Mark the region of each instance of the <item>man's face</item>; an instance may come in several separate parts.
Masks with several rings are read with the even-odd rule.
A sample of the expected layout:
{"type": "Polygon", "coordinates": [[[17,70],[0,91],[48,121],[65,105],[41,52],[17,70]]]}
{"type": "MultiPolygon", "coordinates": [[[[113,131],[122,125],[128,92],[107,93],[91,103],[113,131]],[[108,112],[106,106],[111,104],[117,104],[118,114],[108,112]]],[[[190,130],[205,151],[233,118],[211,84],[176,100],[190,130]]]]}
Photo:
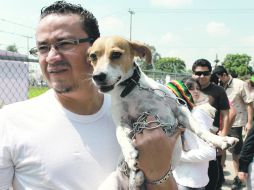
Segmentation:
{"type": "Polygon", "coordinates": [[[75,45],[75,48],[70,51],[60,51],[60,48],[55,48],[54,44],[63,40],[86,38],[88,37],[86,33],[82,30],[79,16],[74,14],[64,15],[51,14],[43,18],[39,23],[36,33],[37,47],[39,46],[43,47],[45,45],[51,45],[51,49],[45,54],[39,53],[39,61],[42,72],[49,85],[57,92],[62,93],[68,92],[72,92],[76,90],[81,88],[85,88],[89,85],[91,85],[90,77],[92,72],[92,68],[90,64],[87,63],[86,54],[87,50],[90,46],[90,43],[86,42],[75,45]]]}
{"type": "Polygon", "coordinates": [[[223,85],[227,82],[228,78],[228,76],[224,73],[221,75],[217,75],[217,77],[218,77],[221,84],[223,85]]]}
{"type": "Polygon", "coordinates": [[[210,80],[211,74],[208,67],[204,66],[205,67],[201,66],[198,66],[193,73],[192,77],[197,80],[198,80],[202,88],[203,88],[207,87],[210,83],[210,80]]]}

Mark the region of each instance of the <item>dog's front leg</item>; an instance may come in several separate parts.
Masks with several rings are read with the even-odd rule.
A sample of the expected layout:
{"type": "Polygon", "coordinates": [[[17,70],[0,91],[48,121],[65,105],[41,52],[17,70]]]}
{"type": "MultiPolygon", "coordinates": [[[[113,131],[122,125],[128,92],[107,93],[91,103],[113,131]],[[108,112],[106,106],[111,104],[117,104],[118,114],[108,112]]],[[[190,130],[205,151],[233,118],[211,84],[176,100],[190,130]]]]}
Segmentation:
{"type": "Polygon", "coordinates": [[[134,190],[138,189],[139,185],[140,187],[144,181],[144,175],[142,171],[137,171],[136,162],[137,164],[136,160],[138,155],[138,152],[134,146],[133,143],[132,139],[130,137],[131,129],[128,125],[124,127],[122,126],[118,126],[117,129],[117,133],[116,133],[118,141],[121,147],[124,158],[128,165],[130,169],[129,182],[129,188],[130,190],[134,190]]]}
{"type": "Polygon", "coordinates": [[[237,138],[225,136],[226,137],[222,137],[214,134],[199,127],[199,123],[192,117],[191,113],[186,107],[183,106],[179,107],[180,111],[180,113],[178,116],[179,122],[186,126],[199,137],[205,141],[209,144],[217,147],[222,149],[222,150],[226,149],[231,146],[235,145],[238,140],[237,138]]]}
{"type": "Polygon", "coordinates": [[[123,155],[125,160],[128,164],[128,165],[132,170],[136,170],[136,159],[138,155],[138,151],[135,148],[132,140],[129,136],[131,132],[131,130],[130,128],[126,126],[127,127],[119,126],[121,127],[117,127],[117,133],[116,133],[118,141],[121,147],[123,155]]]}

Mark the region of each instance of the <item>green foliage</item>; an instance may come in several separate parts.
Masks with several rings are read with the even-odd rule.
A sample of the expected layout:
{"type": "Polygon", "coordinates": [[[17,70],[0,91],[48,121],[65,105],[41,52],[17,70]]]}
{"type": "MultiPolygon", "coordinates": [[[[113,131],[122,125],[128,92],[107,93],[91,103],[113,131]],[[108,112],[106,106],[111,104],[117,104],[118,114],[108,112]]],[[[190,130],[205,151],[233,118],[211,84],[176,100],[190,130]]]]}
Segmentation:
{"type": "Polygon", "coordinates": [[[9,51],[17,53],[18,51],[18,50],[15,44],[7,46],[6,50],[9,51]]]}
{"type": "Polygon", "coordinates": [[[171,73],[185,73],[186,71],[186,66],[184,62],[184,61],[179,58],[173,57],[164,57],[166,58],[161,58],[156,62],[155,67],[158,70],[171,73]]]}
{"type": "Polygon", "coordinates": [[[43,93],[45,92],[50,88],[46,87],[29,87],[28,96],[29,100],[30,99],[34,97],[38,96],[43,93]]]}
{"type": "Polygon", "coordinates": [[[251,57],[249,55],[245,54],[227,54],[222,63],[222,64],[229,72],[230,73],[235,73],[239,75],[237,76],[242,76],[253,73],[251,65],[250,67],[249,64],[251,60],[251,57]]]}

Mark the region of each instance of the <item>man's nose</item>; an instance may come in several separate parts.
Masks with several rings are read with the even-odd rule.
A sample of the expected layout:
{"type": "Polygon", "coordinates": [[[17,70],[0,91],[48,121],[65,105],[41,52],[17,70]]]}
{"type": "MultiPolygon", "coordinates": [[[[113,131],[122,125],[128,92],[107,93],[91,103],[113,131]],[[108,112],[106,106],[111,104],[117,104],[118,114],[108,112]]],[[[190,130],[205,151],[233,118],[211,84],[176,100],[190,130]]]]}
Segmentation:
{"type": "Polygon", "coordinates": [[[50,62],[55,63],[53,62],[57,61],[61,59],[61,56],[58,50],[53,46],[51,46],[47,55],[46,60],[48,63],[52,63],[50,62]]]}

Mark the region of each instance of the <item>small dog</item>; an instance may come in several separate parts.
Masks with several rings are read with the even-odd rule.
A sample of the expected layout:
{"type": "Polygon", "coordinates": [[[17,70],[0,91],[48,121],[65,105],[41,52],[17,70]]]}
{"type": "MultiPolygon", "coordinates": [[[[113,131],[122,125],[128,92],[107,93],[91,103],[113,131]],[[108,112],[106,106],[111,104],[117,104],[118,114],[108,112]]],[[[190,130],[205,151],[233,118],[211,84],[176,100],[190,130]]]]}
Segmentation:
{"type": "MultiPolygon", "coordinates": [[[[119,183],[118,189],[129,189],[133,190],[140,189],[144,182],[144,173],[136,168],[136,160],[138,153],[132,143],[132,137],[143,129],[146,122],[146,118],[149,114],[155,116],[156,120],[169,136],[175,133],[179,126],[187,127],[208,143],[220,148],[225,149],[235,144],[239,139],[231,137],[221,137],[201,129],[196,121],[192,116],[191,113],[186,106],[180,104],[177,97],[166,87],[156,82],[152,79],[146,76],[134,62],[134,57],[145,58],[147,63],[151,62],[152,55],[150,50],[146,45],[136,42],[131,42],[118,36],[113,36],[109,37],[101,37],[95,41],[88,51],[88,57],[94,69],[92,78],[94,82],[102,93],[110,93],[112,98],[112,114],[114,121],[117,126],[117,137],[122,150],[124,160],[127,164],[128,168],[126,171],[129,178],[129,188],[119,183]]],[[[182,147],[181,142],[176,144],[172,162],[175,166],[180,159],[182,147]]],[[[121,164],[119,170],[123,171],[123,164],[121,164]]]]}

